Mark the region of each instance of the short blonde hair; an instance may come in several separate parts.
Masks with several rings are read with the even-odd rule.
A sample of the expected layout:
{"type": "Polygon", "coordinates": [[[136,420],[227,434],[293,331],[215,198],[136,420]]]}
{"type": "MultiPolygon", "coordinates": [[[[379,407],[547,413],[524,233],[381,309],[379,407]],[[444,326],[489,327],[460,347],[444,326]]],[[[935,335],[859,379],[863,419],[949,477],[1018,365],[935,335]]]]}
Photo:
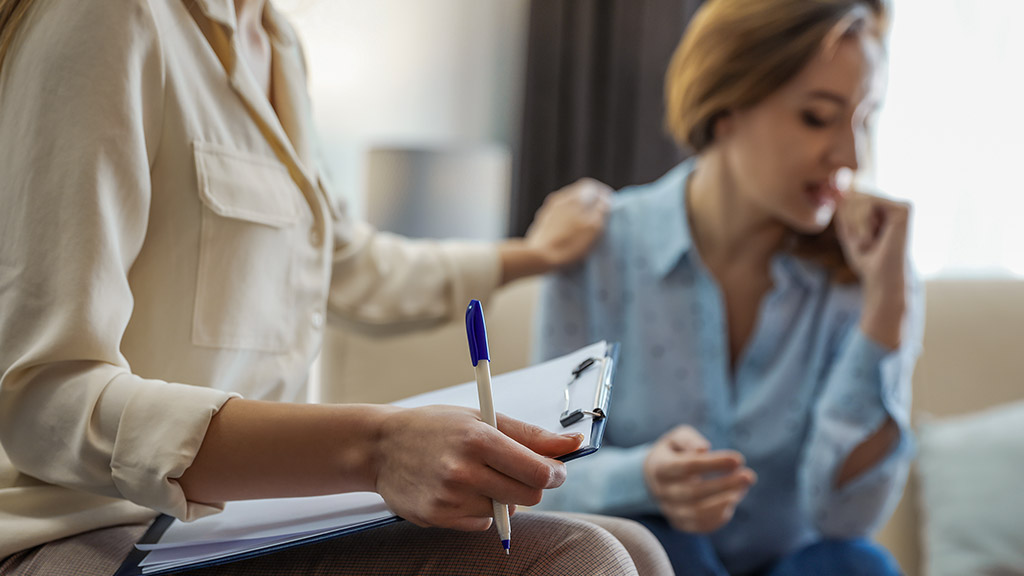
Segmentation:
{"type": "Polygon", "coordinates": [[[675,52],[668,68],[665,91],[668,129],[679,145],[700,153],[713,142],[715,123],[723,114],[755,105],[797,75],[815,55],[841,37],[870,25],[869,32],[882,41],[887,28],[888,12],[885,0],[707,0],[695,14],[675,52]]]}

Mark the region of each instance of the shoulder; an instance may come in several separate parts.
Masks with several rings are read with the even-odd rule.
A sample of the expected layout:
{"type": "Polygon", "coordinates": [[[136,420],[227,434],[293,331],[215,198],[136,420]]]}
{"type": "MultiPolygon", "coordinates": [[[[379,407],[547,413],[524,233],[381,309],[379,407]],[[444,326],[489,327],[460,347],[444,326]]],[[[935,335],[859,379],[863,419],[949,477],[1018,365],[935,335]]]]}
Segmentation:
{"type": "Polygon", "coordinates": [[[38,0],[30,9],[16,35],[3,68],[14,67],[21,63],[38,76],[48,72],[61,73],[71,77],[85,73],[94,74],[108,72],[139,54],[149,52],[158,46],[157,24],[151,2],[166,2],[166,0],[38,0]]]}
{"type": "Polygon", "coordinates": [[[611,251],[648,250],[646,239],[658,232],[679,225],[678,218],[682,213],[683,189],[692,169],[692,163],[688,161],[677,165],[661,177],[653,182],[621,188],[614,196],[605,235],[602,243],[611,251]]]}
{"type": "Polygon", "coordinates": [[[625,187],[619,190],[613,199],[611,218],[625,220],[632,220],[655,217],[668,205],[672,205],[681,200],[683,187],[692,169],[691,162],[684,162],[677,165],[653,182],[625,187]]]}
{"type": "Polygon", "coordinates": [[[91,38],[116,38],[137,31],[139,26],[151,28],[154,24],[154,4],[169,7],[170,0],[36,0],[30,8],[24,24],[28,29],[39,25],[48,29],[59,28],[76,34],[70,37],[50,39],[57,43],[66,42],[87,41],[91,38]]]}

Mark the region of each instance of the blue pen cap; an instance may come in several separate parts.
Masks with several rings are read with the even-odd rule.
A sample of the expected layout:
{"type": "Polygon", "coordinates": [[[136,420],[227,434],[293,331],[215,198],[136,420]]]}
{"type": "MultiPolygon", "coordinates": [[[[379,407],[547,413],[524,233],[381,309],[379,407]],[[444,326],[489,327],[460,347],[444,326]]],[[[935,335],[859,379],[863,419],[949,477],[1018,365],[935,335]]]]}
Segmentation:
{"type": "Polygon", "coordinates": [[[490,361],[489,355],[485,321],[482,306],[479,300],[473,299],[468,305],[466,313],[466,324],[467,334],[472,364],[476,367],[480,359],[490,361]]]}

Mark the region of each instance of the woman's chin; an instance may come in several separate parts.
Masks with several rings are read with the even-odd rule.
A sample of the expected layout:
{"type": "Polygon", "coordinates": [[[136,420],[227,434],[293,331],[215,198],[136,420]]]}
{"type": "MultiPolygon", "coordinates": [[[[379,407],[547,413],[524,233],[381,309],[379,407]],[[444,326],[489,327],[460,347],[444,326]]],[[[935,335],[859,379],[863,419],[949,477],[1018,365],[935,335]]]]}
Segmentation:
{"type": "Polygon", "coordinates": [[[835,213],[835,208],[823,206],[812,213],[803,215],[789,220],[788,225],[791,229],[800,234],[807,235],[815,235],[824,232],[831,223],[835,213]]]}

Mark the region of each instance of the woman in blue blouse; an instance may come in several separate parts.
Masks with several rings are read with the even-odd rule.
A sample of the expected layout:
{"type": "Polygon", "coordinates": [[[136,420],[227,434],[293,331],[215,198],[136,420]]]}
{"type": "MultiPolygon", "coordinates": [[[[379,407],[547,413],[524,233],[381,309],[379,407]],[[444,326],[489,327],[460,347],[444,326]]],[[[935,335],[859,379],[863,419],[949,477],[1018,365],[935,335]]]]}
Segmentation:
{"type": "Polygon", "coordinates": [[[548,359],[602,338],[623,343],[604,449],[582,461],[563,487],[546,496],[541,508],[607,513],[638,518],[659,535],[679,574],[803,574],[884,575],[900,571],[889,555],[866,538],[885,520],[900,497],[911,453],[909,428],[910,380],[922,333],[922,293],[905,262],[909,206],[848,190],[851,177],[863,161],[869,121],[881,98],[886,8],[882,0],[708,0],[696,14],[673,59],[667,77],[668,126],[678,141],[698,154],[653,183],[623,190],[617,197],[603,240],[584,263],[547,280],[543,290],[537,355],[548,359]]]}

